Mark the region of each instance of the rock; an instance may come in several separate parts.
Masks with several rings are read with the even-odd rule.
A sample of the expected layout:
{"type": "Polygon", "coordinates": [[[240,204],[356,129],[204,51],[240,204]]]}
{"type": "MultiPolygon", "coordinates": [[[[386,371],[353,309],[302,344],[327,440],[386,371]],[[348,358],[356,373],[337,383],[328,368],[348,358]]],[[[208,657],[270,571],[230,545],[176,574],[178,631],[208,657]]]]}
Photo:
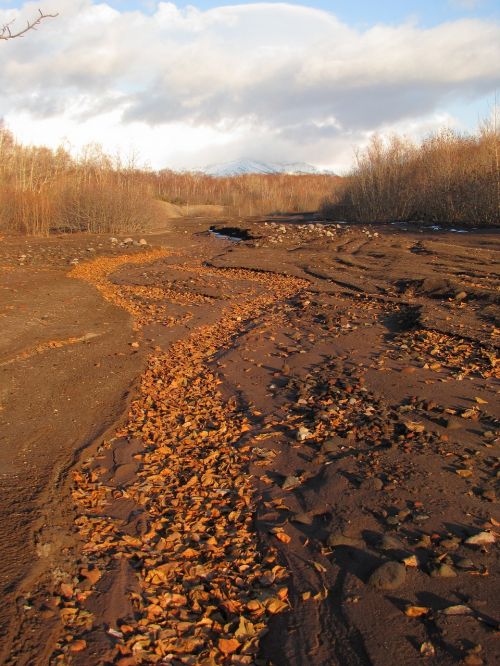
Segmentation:
{"type": "Polygon", "coordinates": [[[386,520],[387,525],[392,526],[398,526],[400,523],[400,521],[398,517],[396,516],[389,516],[386,520]]]}
{"type": "Polygon", "coordinates": [[[148,245],[148,242],[143,238],[141,238],[138,242],[138,243],[140,246],[144,246],[148,245]]]}
{"type": "Polygon", "coordinates": [[[96,568],[93,569],[83,568],[80,571],[80,575],[88,580],[93,586],[99,581],[102,576],[102,572],[96,568]]]}
{"type": "Polygon", "coordinates": [[[466,539],[465,543],[469,545],[476,545],[481,546],[495,543],[496,539],[495,535],[490,532],[483,531],[466,539]]]}
{"type": "Polygon", "coordinates": [[[305,427],[304,426],[300,426],[296,434],[296,437],[298,441],[304,441],[309,438],[312,437],[312,433],[305,427]]]}
{"type": "Polygon", "coordinates": [[[406,574],[406,569],[404,565],[398,562],[393,561],[387,562],[373,572],[369,579],[368,584],[377,589],[382,590],[393,590],[398,588],[405,582],[406,574]]]}
{"type": "Polygon", "coordinates": [[[459,616],[470,615],[474,614],[473,610],[469,606],[458,604],[460,605],[455,605],[449,606],[441,611],[440,612],[445,615],[452,616],[459,616]]]}
{"type": "Polygon", "coordinates": [[[449,565],[442,563],[436,568],[432,570],[430,575],[433,577],[442,577],[447,578],[456,577],[456,573],[453,568],[449,565]]]}
{"type": "Polygon", "coordinates": [[[282,485],[282,490],[287,490],[292,489],[300,485],[301,482],[299,478],[295,476],[291,475],[286,477],[282,485]]]}
{"type": "Polygon", "coordinates": [[[312,525],[313,523],[313,516],[312,516],[308,513],[297,513],[292,516],[291,521],[294,522],[305,525],[312,525]]]}
{"type": "Polygon", "coordinates": [[[459,546],[460,545],[458,539],[450,538],[448,539],[444,539],[440,541],[439,545],[443,548],[447,550],[456,550],[459,546]]]}
{"type": "Polygon", "coordinates": [[[139,348],[140,344],[137,342],[132,342],[131,345],[131,347],[135,349],[139,348]]]}
{"type": "Polygon", "coordinates": [[[431,546],[432,542],[430,536],[427,534],[422,534],[419,541],[415,544],[415,547],[420,548],[428,548],[431,546]]]}
{"type": "Polygon", "coordinates": [[[339,532],[335,533],[330,535],[327,540],[328,545],[333,548],[343,546],[359,548],[364,548],[364,541],[356,538],[347,536],[339,532]]]}
{"type": "Polygon", "coordinates": [[[360,488],[364,490],[375,491],[379,491],[383,489],[384,485],[382,481],[377,477],[365,478],[361,483],[360,488]]]}
{"type": "Polygon", "coordinates": [[[117,244],[119,242],[117,238],[113,237],[112,238],[111,236],[110,241],[113,244],[117,244]]]}
{"type": "Polygon", "coordinates": [[[456,300],[460,301],[465,299],[467,296],[467,292],[463,291],[459,291],[455,296],[455,300],[456,300]]]}
{"type": "Polygon", "coordinates": [[[473,569],[475,565],[474,565],[473,561],[467,558],[460,558],[459,560],[455,562],[455,566],[459,569],[464,570],[473,569]]]}
{"type": "Polygon", "coordinates": [[[388,535],[384,535],[379,545],[380,549],[385,550],[406,550],[406,547],[399,540],[394,537],[388,535]]]}
{"type": "Polygon", "coordinates": [[[468,654],[464,659],[464,663],[468,666],[480,666],[484,663],[480,656],[476,654],[468,654]]]}
{"type": "Polygon", "coordinates": [[[123,240],[123,244],[129,245],[134,243],[134,239],[133,239],[129,237],[123,240]]]}
{"type": "Polygon", "coordinates": [[[425,431],[425,427],[422,423],[410,421],[408,421],[404,423],[405,426],[409,432],[422,433],[425,431]]]}
{"type": "Polygon", "coordinates": [[[419,563],[417,558],[415,554],[410,554],[404,557],[403,557],[401,561],[403,562],[406,567],[410,567],[414,568],[418,567],[419,563]]]}
{"type": "Polygon", "coordinates": [[[341,444],[340,438],[329,438],[323,442],[321,446],[322,450],[326,452],[327,453],[333,453],[337,452],[339,447],[341,444]]]}
{"type": "Polygon", "coordinates": [[[71,266],[72,265],[77,265],[79,263],[79,259],[75,258],[73,259],[69,262],[71,266]]]}
{"type": "Polygon", "coordinates": [[[496,494],[495,490],[491,489],[486,489],[481,492],[483,498],[489,501],[494,502],[496,501],[496,494]]]}
{"type": "Polygon", "coordinates": [[[448,417],[443,420],[446,429],[451,430],[458,430],[462,428],[463,428],[463,423],[457,419],[456,418],[448,417]]]}

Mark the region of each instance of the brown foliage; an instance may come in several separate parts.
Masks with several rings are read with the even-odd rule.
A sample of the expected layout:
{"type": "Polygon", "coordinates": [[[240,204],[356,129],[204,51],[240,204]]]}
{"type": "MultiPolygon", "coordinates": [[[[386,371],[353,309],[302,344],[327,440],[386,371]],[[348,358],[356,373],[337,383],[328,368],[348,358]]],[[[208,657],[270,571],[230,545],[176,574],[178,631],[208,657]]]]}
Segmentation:
{"type": "Polygon", "coordinates": [[[324,212],[332,217],[342,217],[352,221],[367,222],[386,222],[398,220],[420,220],[445,224],[466,225],[491,225],[500,223],[500,189],[499,148],[500,136],[497,128],[492,125],[486,125],[473,136],[459,134],[450,130],[444,130],[429,137],[418,145],[395,135],[385,140],[375,136],[366,150],[358,155],[356,166],[344,181],[343,186],[324,207],[324,212]]]}
{"type": "Polygon", "coordinates": [[[96,147],[88,149],[78,160],[73,159],[63,148],[53,151],[44,147],[26,147],[16,142],[8,130],[0,129],[0,230],[47,236],[51,232],[89,231],[93,233],[131,231],[145,227],[156,215],[152,187],[135,168],[112,160],[96,147]]]}
{"type": "Polygon", "coordinates": [[[326,197],[330,195],[340,178],[329,175],[288,175],[284,174],[262,175],[251,175],[217,178],[197,173],[178,173],[170,171],[164,171],[157,175],[157,194],[160,199],[178,204],[213,204],[225,206],[229,215],[242,216],[264,215],[282,212],[301,212],[316,211],[326,197]]]}
{"type": "Polygon", "coordinates": [[[299,212],[316,210],[333,189],[337,179],[331,176],[250,175],[232,178],[215,178],[197,173],[155,172],[123,164],[117,159],[113,159],[96,146],[90,147],[76,160],[63,149],[51,150],[45,147],[25,146],[16,142],[10,132],[0,126],[0,230],[47,236],[51,232],[87,231],[93,233],[120,233],[145,230],[163,214],[157,200],[189,205],[208,204],[224,206],[228,216],[246,216],[271,214],[277,212],[299,212]]]}

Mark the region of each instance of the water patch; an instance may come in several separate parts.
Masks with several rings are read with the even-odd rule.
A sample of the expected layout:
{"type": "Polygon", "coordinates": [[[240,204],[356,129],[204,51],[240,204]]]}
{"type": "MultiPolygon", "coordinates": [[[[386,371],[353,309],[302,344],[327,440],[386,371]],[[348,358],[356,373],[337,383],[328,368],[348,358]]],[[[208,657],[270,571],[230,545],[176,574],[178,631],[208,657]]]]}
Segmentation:
{"type": "Polygon", "coordinates": [[[237,227],[217,227],[214,225],[212,225],[209,230],[211,234],[217,238],[231,241],[235,242],[239,242],[243,240],[252,240],[254,237],[250,234],[249,230],[237,227]]]}

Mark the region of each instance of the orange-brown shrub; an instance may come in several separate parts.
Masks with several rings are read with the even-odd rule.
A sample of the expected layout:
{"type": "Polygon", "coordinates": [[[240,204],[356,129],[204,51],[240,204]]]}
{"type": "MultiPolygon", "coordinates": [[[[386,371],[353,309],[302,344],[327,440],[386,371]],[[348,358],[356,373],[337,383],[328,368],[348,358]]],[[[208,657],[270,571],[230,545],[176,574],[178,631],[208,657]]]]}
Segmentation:
{"type": "Polygon", "coordinates": [[[374,137],[367,149],[357,155],[356,164],[335,194],[323,206],[324,213],[329,216],[361,222],[385,222],[399,220],[419,220],[452,225],[500,225],[500,169],[499,160],[500,134],[494,125],[486,125],[473,135],[463,135],[450,130],[444,130],[427,138],[419,146],[396,135],[385,139],[374,137]]]}
{"type": "Polygon", "coordinates": [[[52,232],[86,231],[96,233],[115,233],[145,230],[163,214],[156,200],[161,200],[179,204],[213,204],[224,207],[226,216],[243,216],[264,215],[279,212],[297,212],[317,210],[325,197],[331,193],[338,178],[330,176],[249,175],[231,178],[216,178],[197,173],[155,172],[126,165],[112,159],[97,147],[91,147],[76,160],[63,149],[53,150],[42,147],[25,146],[16,142],[9,131],[0,127],[0,230],[42,235],[52,232]]]}
{"type": "Polygon", "coordinates": [[[92,233],[130,231],[146,228],[157,213],[153,197],[154,190],[151,183],[139,171],[111,162],[110,158],[97,149],[88,152],[78,160],[74,160],[68,153],[61,149],[54,151],[41,147],[26,147],[16,143],[9,132],[0,128],[0,229],[38,235],[46,235],[53,231],[88,231],[92,233]]]}
{"type": "Polygon", "coordinates": [[[179,204],[212,204],[226,206],[228,216],[243,216],[266,215],[282,212],[301,212],[316,211],[324,199],[329,195],[339,179],[335,176],[327,175],[289,175],[283,174],[261,175],[246,175],[231,177],[213,177],[198,173],[178,173],[164,170],[157,175],[157,194],[160,199],[179,204]]]}

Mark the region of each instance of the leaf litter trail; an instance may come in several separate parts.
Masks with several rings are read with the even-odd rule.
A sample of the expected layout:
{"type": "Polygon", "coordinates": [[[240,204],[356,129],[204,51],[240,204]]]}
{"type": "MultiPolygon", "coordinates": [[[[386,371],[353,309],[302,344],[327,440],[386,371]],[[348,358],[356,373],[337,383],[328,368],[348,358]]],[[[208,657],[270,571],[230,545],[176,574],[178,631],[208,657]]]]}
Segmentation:
{"type": "MultiPolygon", "coordinates": [[[[132,404],[126,426],[109,442],[105,442],[97,458],[89,460],[74,476],[73,496],[78,512],[76,523],[84,548],[79,578],[61,581],[58,600],[64,631],[51,660],[56,664],[118,663],[122,666],[139,663],[209,664],[258,664],[259,639],[266,630],[268,618],[289,608],[285,568],[278,563],[275,548],[260,549],[253,526],[255,506],[253,488],[247,472],[252,452],[247,440],[253,427],[235,399],[225,401],[216,386],[221,382],[207,364],[253,322],[278,302],[288,300],[309,285],[305,280],[238,269],[217,270],[198,267],[195,272],[249,283],[245,295],[224,308],[223,316],[214,324],[199,326],[187,337],[152,355],[141,381],[139,396],[132,404]],[[103,615],[104,623],[96,628],[95,615],[103,615]],[[111,475],[106,461],[116,463],[111,475]]],[[[150,292],[151,301],[143,306],[133,295],[149,296],[147,288],[129,288],[111,283],[108,275],[124,264],[159,260],[167,254],[163,250],[138,257],[103,258],[78,266],[71,275],[92,282],[107,299],[134,314],[137,328],[154,319],[155,300],[160,321],[165,319],[157,287],[150,292]]],[[[177,270],[194,270],[180,266],[177,270]]]]}

